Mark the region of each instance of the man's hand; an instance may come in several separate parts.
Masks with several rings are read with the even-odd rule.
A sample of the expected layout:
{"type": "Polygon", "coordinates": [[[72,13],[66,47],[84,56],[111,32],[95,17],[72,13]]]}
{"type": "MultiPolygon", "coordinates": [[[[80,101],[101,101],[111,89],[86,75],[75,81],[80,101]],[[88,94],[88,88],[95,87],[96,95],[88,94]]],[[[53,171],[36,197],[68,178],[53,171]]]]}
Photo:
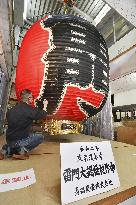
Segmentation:
{"type": "Polygon", "coordinates": [[[47,109],[48,101],[45,99],[44,98],[43,105],[44,105],[43,110],[46,111],[47,111],[47,109]]]}

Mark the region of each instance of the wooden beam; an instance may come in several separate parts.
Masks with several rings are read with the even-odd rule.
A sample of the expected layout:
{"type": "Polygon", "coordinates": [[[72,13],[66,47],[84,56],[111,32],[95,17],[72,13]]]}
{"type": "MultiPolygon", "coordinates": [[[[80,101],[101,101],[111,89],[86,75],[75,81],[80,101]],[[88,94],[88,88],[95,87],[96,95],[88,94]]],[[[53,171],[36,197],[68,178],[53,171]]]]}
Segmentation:
{"type": "Polygon", "coordinates": [[[14,0],[14,24],[15,26],[18,25],[22,27],[23,25],[23,19],[24,5],[24,0],[14,0]]]}

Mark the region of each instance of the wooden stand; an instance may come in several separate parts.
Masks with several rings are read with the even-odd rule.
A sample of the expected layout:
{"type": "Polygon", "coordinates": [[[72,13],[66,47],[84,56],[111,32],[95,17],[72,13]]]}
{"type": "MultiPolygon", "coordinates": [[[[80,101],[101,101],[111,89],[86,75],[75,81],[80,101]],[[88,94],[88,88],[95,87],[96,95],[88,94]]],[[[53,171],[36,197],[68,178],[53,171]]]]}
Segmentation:
{"type": "MultiPolygon", "coordinates": [[[[60,142],[88,141],[89,142],[98,141],[102,141],[102,139],[90,136],[80,134],[80,135],[70,134],[72,135],[53,136],[48,138],[45,143],[40,145],[37,149],[32,152],[30,159],[23,161],[15,161],[8,159],[0,161],[0,174],[17,172],[22,171],[33,168],[36,176],[36,183],[28,187],[22,189],[0,193],[0,204],[6,205],[10,204],[15,205],[61,205],[60,180],[60,157],[59,152],[60,142]]],[[[108,192],[87,198],[70,204],[71,205],[116,205],[121,202],[135,195],[136,195],[136,147],[134,146],[119,142],[111,141],[112,147],[121,185],[119,188],[112,190],[108,192]]]]}

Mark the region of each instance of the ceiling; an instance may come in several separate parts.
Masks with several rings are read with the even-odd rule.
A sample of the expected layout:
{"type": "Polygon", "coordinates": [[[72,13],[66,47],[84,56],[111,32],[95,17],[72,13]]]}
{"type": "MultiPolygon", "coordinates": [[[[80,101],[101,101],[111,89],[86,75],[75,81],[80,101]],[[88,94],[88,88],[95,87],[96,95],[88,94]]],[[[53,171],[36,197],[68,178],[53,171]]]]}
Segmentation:
{"type": "MultiPolygon", "coordinates": [[[[24,19],[29,18],[33,18],[36,20],[40,15],[40,17],[50,13],[52,14],[53,13],[55,14],[62,13],[66,12],[66,10],[64,8],[66,5],[63,0],[21,0],[21,3],[20,5],[18,4],[20,1],[18,0],[14,0],[14,7],[15,7],[19,8],[16,10],[16,9],[14,10],[15,14],[15,16],[18,16],[18,10],[20,11],[22,10],[24,14],[24,19]],[[24,8],[24,9],[22,8],[23,6],[24,8]]],[[[104,1],[100,0],[80,0],[80,1],[76,6],[70,7],[67,6],[67,12],[67,13],[75,15],[77,15],[79,11],[83,12],[82,14],[83,16],[83,13],[91,19],[91,18],[94,19],[105,5],[104,1]],[[80,10],[77,10],[78,9],[80,10]]],[[[18,23],[18,19],[16,19],[15,19],[15,23],[16,25],[18,23]],[[16,20],[17,20],[17,22],[16,24],[16,20]]],[[[20,20],[20,24],[22,24],[21,19],[20,20]]]]}
{"type": "Polygon", "coordinates": [[[118,13],[102,0],[81,0],[75,5],[77,6],[70,7],[65,4],[63,0],[14,0],[14,24],[16,29],[16,25],[23,28],[21,30],[21,35],[19,28],[15,34],[15,38],[16,46],[19,46],[26,32],[31,25],[36,21],[46,15],[53,14],[62,14],[66,13],[80,16],[87,19],[89,21],[93,23],[98,29],[101,33],[105,39],[108,47],[109,47],[132,29],[135,27],[130,24],[130,23],[121,16],[118,13]],[[20,35],[18,39],[18,37],[19,33],[20,35]]]}

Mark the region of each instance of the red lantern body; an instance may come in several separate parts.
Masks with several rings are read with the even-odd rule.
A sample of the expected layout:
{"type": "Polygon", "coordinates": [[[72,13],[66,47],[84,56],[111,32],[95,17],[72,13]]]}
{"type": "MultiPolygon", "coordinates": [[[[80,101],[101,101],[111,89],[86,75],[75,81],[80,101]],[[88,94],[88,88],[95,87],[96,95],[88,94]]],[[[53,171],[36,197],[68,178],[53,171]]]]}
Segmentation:
{"type": "Polygon", "coordinates": [[[35,105],[42,108],[45,101],[48,102],[47,107],[47,111],[50,117],[51,118],[59,120],[74,120],[78,121],[82,120],[88,116],[92,116],[101,110],[106,100],[108,91],[109,70],[107,48],[105,42],[102,37],[96,29],[96,28],[86,21],[78,17],[63,15],[65,16],[59,16],[47,17],[35,23],[27,32],[24,38],[20,49],[17,67],[16,78],[16,90],[18,98],[20,93],[24,89],[29,89],[32,91],[35,101],[35,105]]]}

